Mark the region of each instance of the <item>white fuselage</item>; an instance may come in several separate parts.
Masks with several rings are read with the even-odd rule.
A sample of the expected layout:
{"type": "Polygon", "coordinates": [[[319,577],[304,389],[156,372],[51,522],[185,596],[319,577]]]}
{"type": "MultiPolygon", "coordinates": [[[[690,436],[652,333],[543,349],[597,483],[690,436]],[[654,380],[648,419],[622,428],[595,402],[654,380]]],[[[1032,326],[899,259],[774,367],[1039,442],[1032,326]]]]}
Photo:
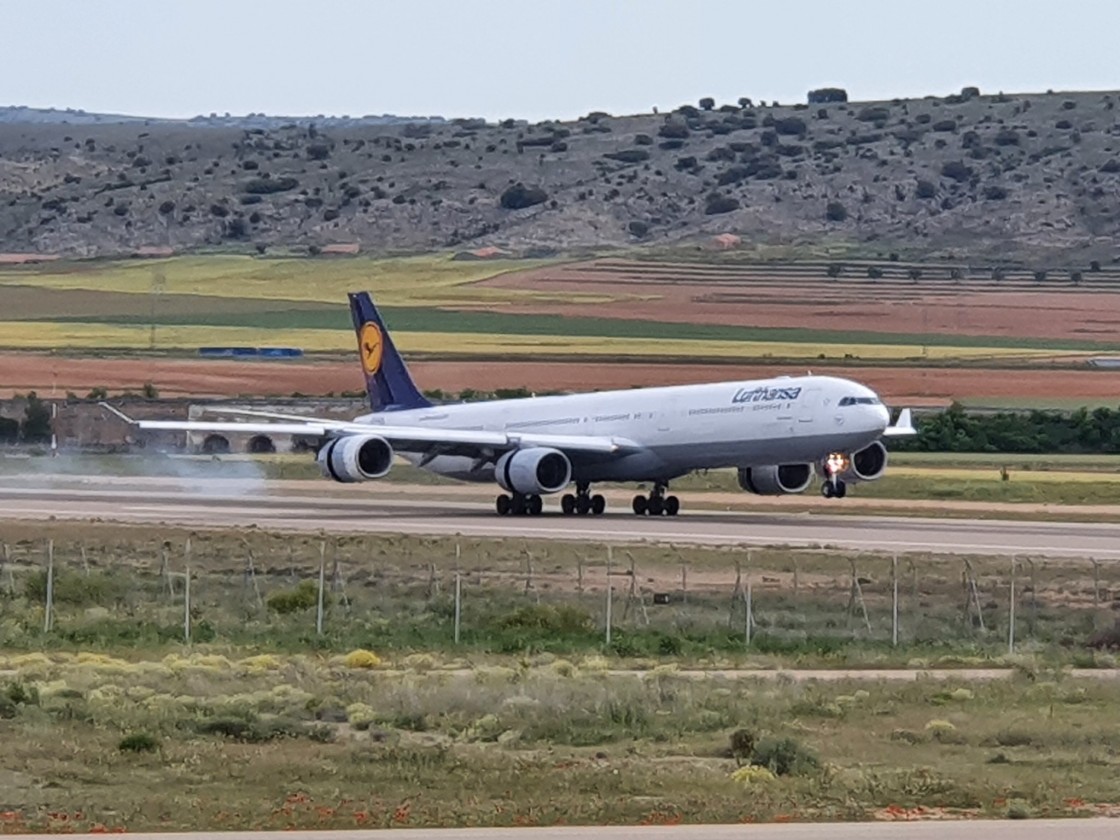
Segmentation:
{"type": "MultiPolygon", "coordinates": [[[[699,469],[819,462],[833,452],[855,453],[878,439],[889,424],[889,412],[867,386],[839,377],[807,375],[697,385],[662,387],[435,406],[428,408],[363,415],[355,421],[372,426],[401,425],[451,429],[609,437],[628,444],[635,451],[622,457],[589,455],[572,458],[573,481],[666,481],[699,469]]],[[[439,474],[470,481],[493,481],[493,462],[456,455],[421,456],[400,453],[409,460],[439,474]]]]}

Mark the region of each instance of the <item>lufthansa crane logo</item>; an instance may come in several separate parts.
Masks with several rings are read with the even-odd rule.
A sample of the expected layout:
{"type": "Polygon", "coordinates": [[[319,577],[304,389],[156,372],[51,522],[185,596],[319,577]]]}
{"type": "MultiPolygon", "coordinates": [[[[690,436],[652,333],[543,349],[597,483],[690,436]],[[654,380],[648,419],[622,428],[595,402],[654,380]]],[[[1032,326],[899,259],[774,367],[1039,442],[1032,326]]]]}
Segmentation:
{"type": "Polygon", "coordinates": [[[383,344],[381,332],[377,325],[371,322],[367,322],[362,326],[359,337],[359,345],[362,367],[367,376],[372,376],[378,372],[381,365],[383,350],[383,344]]]}

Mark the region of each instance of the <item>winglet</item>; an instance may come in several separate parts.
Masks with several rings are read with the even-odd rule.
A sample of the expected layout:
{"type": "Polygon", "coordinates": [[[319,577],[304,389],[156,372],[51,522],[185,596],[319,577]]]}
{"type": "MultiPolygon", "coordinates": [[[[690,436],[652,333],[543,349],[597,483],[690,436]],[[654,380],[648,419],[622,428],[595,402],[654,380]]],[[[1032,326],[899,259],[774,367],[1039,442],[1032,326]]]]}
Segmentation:
{"type": "Polygon", "coordinates": [[[105,408],[130,425],[138,425],[136,421],[126,415],[118,409],[106,402],[102,401],[98,404],[105,408]]]}
{"type": "Polygon", "coordinates": [[[422,408],[432,405],[415,385],[375,305],[367,292],[351,292],[349,298],[353,325],[357,335],[359,354],[366,383],[370,407],[374,412],[422,408]]]}
{"type": "Polygon", "coordinates": [[[911,409],[905,408],[900,413],[898,418],[895,423],[885,429],[883,435],[888,437],[903,436],[912,436],[918,434],[912,423],[911,409]]]}

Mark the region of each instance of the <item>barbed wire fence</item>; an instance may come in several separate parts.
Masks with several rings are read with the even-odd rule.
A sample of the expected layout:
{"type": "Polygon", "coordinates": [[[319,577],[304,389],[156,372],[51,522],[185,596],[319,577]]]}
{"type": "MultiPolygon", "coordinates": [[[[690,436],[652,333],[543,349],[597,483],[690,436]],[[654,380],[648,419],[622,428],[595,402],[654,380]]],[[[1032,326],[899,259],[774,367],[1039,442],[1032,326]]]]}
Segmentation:
{"type": "Polygon", "coordinates": [[[1108,624],[1119,604],[1115,565],[1094,558],[980,557],[738,549],[724,551],[718,561],[693,562],[688,548],[671,547],[658,560],[640,559],[628,546],[557,546],[544,551],[526,548],[514,561],[495,558],[486,550],[433,540],[422,558],[413,549],[392,563],[366,557],[362,544],[320,535],[313,551],[297,551],[292,541],[261,554],[247,539],[223,543],[224,559],[199,557],[197,536],[162,540],[157,551],[137,552],[56,539],[0,543],[0,616],[24,608],[42,610],[42,634],[49,637],[93,620],[134,619],[148,608],[181,622],[181,642],[199,642],[198,621],[232,627],[239,621],[301,627],[318,639],[348,622],[414,620],[436,613],[449,619],[447,642],[457,646],[486,619],[524,609],[576,607],[590,618],[608,648],[630,633],[657,632],[667,636],[719,631],[740,638],[742,648],[770,650],[807,638],[873,643],[888,647],[956,639],[991,647],[1004,642],[1011,653],[1027,644],[1079,644],[1108,624]]]}

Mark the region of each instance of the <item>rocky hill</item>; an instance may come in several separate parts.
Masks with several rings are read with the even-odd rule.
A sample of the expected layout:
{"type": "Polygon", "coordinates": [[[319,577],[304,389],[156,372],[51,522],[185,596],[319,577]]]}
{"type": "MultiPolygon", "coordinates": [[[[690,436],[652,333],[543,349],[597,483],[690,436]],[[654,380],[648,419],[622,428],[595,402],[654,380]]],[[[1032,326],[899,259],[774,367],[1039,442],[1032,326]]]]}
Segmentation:
{"type": "Polygon", "coordinates": [[[948,97],[863,103],[833,101],[796,105],[704,102],[668,113],[622,116],[594,113],[574,122],[488,124],[479,120],[428,121],[391,125],[318,124],[311,121],[235,127],[209,121],[132,123],[0,123],[0,251],[86,256],[128,253],[143,247],[317,248],[332,243],[356,243],[366,250],[500,247],[516,251],[681,243],[721,233],[736,233],[746,243],[829,245],[846,252],[899,250],[910,255],[1065,265],[1114,260],[1120,216],[1120,93],[986,94],[968,89],[948,97]]]}

